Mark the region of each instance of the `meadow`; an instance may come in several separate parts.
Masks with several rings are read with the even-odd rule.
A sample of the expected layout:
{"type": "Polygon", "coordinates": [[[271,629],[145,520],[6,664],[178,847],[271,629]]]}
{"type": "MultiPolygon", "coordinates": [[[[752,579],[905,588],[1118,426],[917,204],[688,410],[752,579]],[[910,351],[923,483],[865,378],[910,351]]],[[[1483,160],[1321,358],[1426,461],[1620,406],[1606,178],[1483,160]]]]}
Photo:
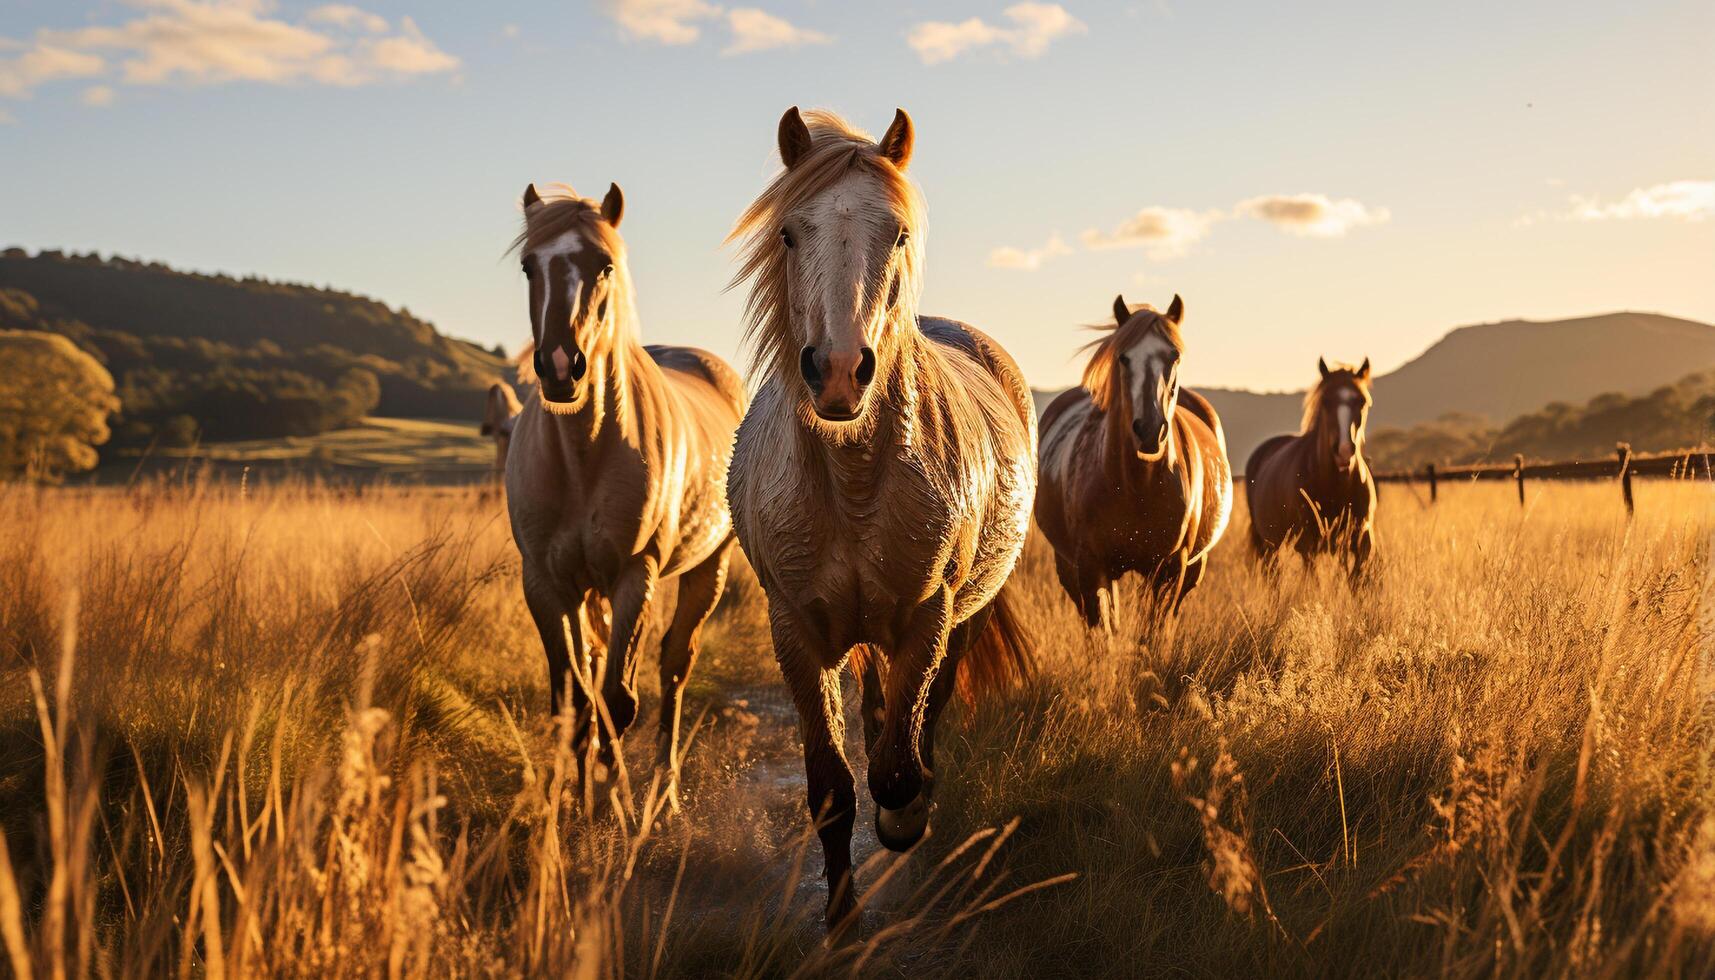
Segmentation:
{"type": "Polygon", "coordinates": [[[877,849],[860,793],[861,927],[849,945],[824,945],[819,851],[807,827],[794,716],[771,661],[761,591],[741,566],[708,629],[686,706],[690,744],[676,813],[651,767],[654,639],[645,646],[644,712],[625,767],[596,795],[579,793],[565,730],[547,716],[546,680],[498,490],[231,484],[193,479],[109,489],[0,486],[0,931],[11,972],[21,975],[380,975],[770,976],[1709,975],[1715,972],[1715,570],[1710,566],[1715,497],[1707,481],[1641,481],[1629,523],[1610,484],[1533,484],[1522,510],[1506,484],[1444,486],[1434,507],[1404,485],[1384,488],[1373,577],[1355,592],[1330,563],[1266,579],[1250,562],[1242,506],[1178,624],[1143,644],[1087,635],[1035,538],[1019,566],[1040,663],[1031,682],[946,721],[932,835],[904,858],[877,849]]]}

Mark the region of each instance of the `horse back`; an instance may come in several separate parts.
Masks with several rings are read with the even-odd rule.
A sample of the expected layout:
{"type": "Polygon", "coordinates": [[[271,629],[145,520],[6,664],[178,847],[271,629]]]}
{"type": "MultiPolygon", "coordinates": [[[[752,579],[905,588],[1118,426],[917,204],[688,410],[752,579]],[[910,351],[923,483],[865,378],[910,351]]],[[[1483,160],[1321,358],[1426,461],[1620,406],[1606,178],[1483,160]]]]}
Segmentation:
{"type": "Polygon", "coordinates": [[[1030,447],[1034,451],[1036,428],[1034,402],[1022,372],[1009,354],[986,334],[969,324],[941,317],[918,317],[919,332],[938,345],[960,352],[983,367],[1011,400],[1029,435],[1030,447]]]}
{"type": "Polygon", "coordinates": [[[710,352],[698,348],[668,345],[646,345],[644,349],[654,363],[666,373],[707,385],[741,416],[745,410],[746,396],[742,379],[725,361],[710,352]]]}
{"type": "Polygon", "coordinates": [[[1043,412],[1039,420],[1039,429],[1045,436],[1053,430],[1056,422],[1069,411],[1089,400],[1089,392],[1080,385],[1075,385],[1063,391],[1053,399],[1043,412]]]}
{"type": "Polygon", "coordinates": [[[1223,431],[1218,414],[1210,402],[1199,393],[1189,388],[1181,388],[1178,400],[1179,405],[1204,422],[1212,433],[1223,455],[1226,451],[1226,444],[1223,431]]]}

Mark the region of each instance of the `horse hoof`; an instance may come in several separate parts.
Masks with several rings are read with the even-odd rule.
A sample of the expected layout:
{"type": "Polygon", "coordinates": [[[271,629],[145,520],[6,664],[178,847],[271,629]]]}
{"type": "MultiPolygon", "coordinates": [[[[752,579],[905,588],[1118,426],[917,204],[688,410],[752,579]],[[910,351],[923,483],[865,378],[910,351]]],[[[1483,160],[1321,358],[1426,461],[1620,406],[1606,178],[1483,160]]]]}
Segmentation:
{"type": "Polygon", "coordinates": [[[928,828],[929,804],[926,794],[920,792],[912,801],[902,808],[893,810],[878,805],[876,809],[876,836],[884,846],[896,852],[907,850],[921,840],[928,828]]]}

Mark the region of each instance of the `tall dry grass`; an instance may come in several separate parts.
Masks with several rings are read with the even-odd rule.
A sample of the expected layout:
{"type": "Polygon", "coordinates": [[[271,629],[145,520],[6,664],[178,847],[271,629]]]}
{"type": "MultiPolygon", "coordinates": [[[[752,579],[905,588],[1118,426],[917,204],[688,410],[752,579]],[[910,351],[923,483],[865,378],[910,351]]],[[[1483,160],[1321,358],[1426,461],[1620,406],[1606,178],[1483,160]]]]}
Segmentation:
{"type": "Polygon", "coordinates": [[[1611,486],[1539,485],[1522,513],[1506,487],[1447,487],[1433,509],[1390,487],[1373,581],[1354,593],[1331,567],[1265,581],[1245,561],[1241,519],[1176,628],[1143,644],[1090,639],[1055,584],[1046,551],[1034,541],[1020,570],[1041,644],[1042,676],[1008,697],[949,720],[935,833],[904,862],[875,857],[859,879],[874,889],[858,943],[830,951],[820,943],[817,847],[806,833],[795,733],[768,654],[760,591],[742,574],[711,624],[688,702],[695,724],[678,815],[667,814],[643,744],[592,807],[579,797],[566,732],[544,716],[543,668],[499,502],[474,490],[343,490],[301,484],[253,490],[194,482],[126,490],[0,490],[0,936],[13,972],[42,974],[769,975],[899,972],[991,976],[1089,974],[1707,974],[1715,970],[1715,666],[1708,485],[1642,483],[1630,525],[1611,486]]]}

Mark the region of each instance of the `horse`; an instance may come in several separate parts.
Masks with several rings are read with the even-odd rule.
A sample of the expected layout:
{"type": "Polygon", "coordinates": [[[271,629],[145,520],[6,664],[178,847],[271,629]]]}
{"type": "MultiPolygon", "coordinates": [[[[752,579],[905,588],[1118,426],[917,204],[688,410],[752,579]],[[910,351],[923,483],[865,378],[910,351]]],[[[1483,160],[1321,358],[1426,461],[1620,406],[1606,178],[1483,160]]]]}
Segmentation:
{"type": "Polygon", "coordinates": [[[1080,386],[1066,390],[1047,407],[1041,419],[1040,486],[1035,505],[1036,523],[1054,549],[1057,578],[1090,627],[1111,628],[1118,601],[1118,580],[1127,572],[1141,572],[1153,599],[1150,612],[1157,616],[1173,615],[1204,576],[1210,551],[1223,534],[1231,515],[1233,488],[1224,435],[1218,415],[1203,396],[1179,384],[1184,303],[1176,294],[1165,313],[1115,297],[1109,334],[1096,340],[1080,386]]]}
{"type": "Polygon", "coordinates": [[[514,427],[522,406],[510,385],[500,382],[491,385],[487,393],[483,420],[480,431],[483,436],[492,437],[496,450],[495,474],[504,477],[508,450],[514,427]]]}
{"type": "Polygon", "coordinates": [[[1348,561],[1351,581],[1358,582],[1374,549],[1374,521],[1377,503],[1376,485],[1363,454],[1366,421],[1371,403],[1371,371],[1368,357],[1357,367],[1342,365],[1332,369],[1319,357],[1320,382],[1306,395],[1301,431],[1296,435],[1279,434],[1260,444],[1247,461],[1245,479],[1254,554],[1268,567],[1274,567],[1279,549],[1291,542],[1307,565],[1316,553],[1333,553],[1348,561]]]}
{"type": "Polygon", "coordinates": [[[956,687],[973,700],[1028,673],[1028,642],[1007,583],[1025,542],[1035,486],[1034,413],[1025,379],[1009,355],[977,328],[948,319],[918,316],[926,227],[923,200],[905,173],[915,143],[911,119],[902,109],[878,142],[831,113],[792,108],[779,121],[776,140],[783,167],[737,221],[728,241],[741,243],[741,262],[731,287],[748,283],[747,331],[759,384],[738,434],[727,490],[738,535],[767,595],[773,650],[799,714],[810,810],[823,848],[829,895],[825,922],[838,935],[856,917],[850,843],[856,810],[854,778],[845,754],[840,673],[848,663],[861,678],[870,788],[880,842],[894,851],[909,849],[928,827],[936,722],[956,687]]]}
{"type": "Polygon", "coordinates": [[[742,382],[733,368],[707,351],[677,346],[642,346],[625,245],[618,231],[624,208],[622,191],[612,184],[600,204],[557,185],[543,195],[533,183],[523,194],[524,229],[513,243],[527,281],[533,341],[530,362],[538,382],[514,424],[505,477],[510,521],[521,557],[524,597],[546,653],[552,713],[567,712],[567,675],[576,672],[569,707],[577,719],[580,758],[593,736],[607,760],[636,716],[637,649],[662,580],[678,577],[677,600],[660,648],[659,759],[675,777],[682,689],[697,656],[700,630],[722,593],[734,537],[724,486],[733,437],[747,402],[742,382]],[[600,617],[602,598],[612,606],[606,653],[585,650],[585,633],[600,617]],[[600,697],[603,725],[586,716],[591,692],[600,697]]]}

